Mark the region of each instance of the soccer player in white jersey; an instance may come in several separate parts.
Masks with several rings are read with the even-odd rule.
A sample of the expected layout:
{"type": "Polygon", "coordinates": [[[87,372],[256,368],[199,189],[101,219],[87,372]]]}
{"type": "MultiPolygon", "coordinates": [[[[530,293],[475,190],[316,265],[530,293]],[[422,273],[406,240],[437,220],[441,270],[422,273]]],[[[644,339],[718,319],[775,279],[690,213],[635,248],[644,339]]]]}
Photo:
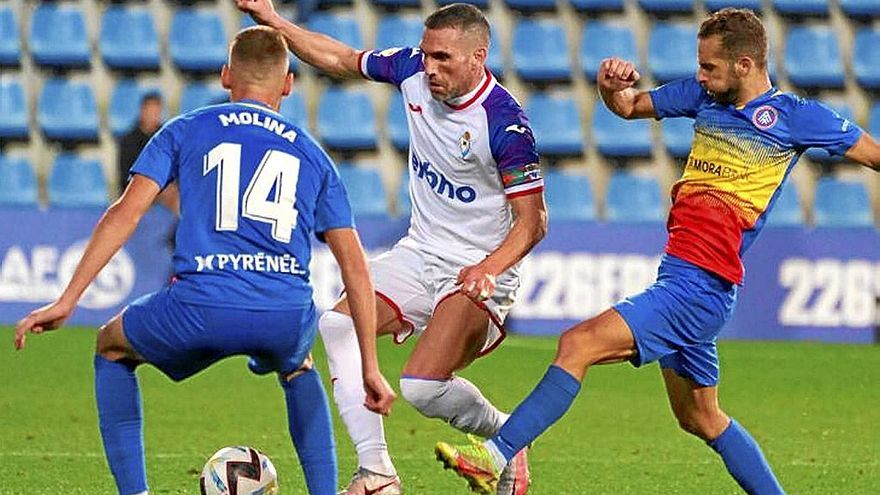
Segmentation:
{"type": "MultiPolygon", "coordinates": [[[[399,380],[403,397],[425,416],[443,419],[462,431],[485,437],[495,434],[507,416],[486,400],[475,386],[454,373],[498,345],[504,335],[503,322],[516,296],[519,262],[545,234],[547,218],[543,197],[543,186],[533,134],[518,102],[501,86],[484,66],[489,46],[490,25],[477,7],[453,3],[428,16],[419,48],[393,48],[382,51],[359,51],[325,35],[311,32],[280,18],[269,0],[236,0],[238,8],[251,14],[257,22],[274,27],[284,34],[292,51],[302,60],[337,78],[365,78],[397,85],[405,101],[411,140],[409,156],[410,193],[413,206],[409,233],[388,252],[370,263],[377,294],[377,326],[381,334],[392,334],[399,343],[413,333],[421,334],[399,380]]],[[[387,450],[381,418],[363,407],[364,392],[356,365],[360,358],[346,298],[321,317],[319,329],[327,349],[336,403],[358,453],[359,468],[344,494],[390,495],[403,492],[387,450]]],[[[529,484],[525,450],[509,464],[499,484],[499,494],[525,494],[529,484]]]]}

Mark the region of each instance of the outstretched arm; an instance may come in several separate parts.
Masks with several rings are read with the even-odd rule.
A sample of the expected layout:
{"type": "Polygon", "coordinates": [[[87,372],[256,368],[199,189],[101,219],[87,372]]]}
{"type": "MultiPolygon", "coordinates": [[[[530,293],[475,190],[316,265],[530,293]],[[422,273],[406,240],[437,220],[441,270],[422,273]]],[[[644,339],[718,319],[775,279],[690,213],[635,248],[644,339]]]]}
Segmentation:
{"type": "Polygon", "coordinates": [[[601,63],[597,76],[597,83],[600,94],[605,104],[612,112],[625,119],[657,117],[650,94],[646,91],[637,90],[633,87],[640,77],[633,64],[618,58],[607,58],[601,63]]]}
{"type": "Polygon", "coordinates": [[[236,0],[236,6],[243,12],[250,14],[256,22],[277,29],[286,39],[290,50],[299,58],[305,62],[334,77],[341,78],[353,78],[360,77],[360,71],[358,65],[359,51],[329,36],[304,29],[283,18],[277,13],[271,0],[236,0]]]}
{"type": "Polygon", "coordinates": [[[27,332],[39,333],[60,327],[73,311],[80,297],[102,269],[131,236],[143,215],[149,209],[160,190],[158,184],[152,180],[141,175],[135,175],[120,198],[109,207],[96,226],[82,257],[70,281],[61,296],[54,302],[32,312],[16,325],[15,347],[22,350],[25,346],[27,332]]]}
{"type": "Polygon", "coordinates": [[[865,131],[859,138],[853,146],[846,152],[845,156],[850,159],[874,170],[880,172],[880,144],[869,134],[865,131]]]}

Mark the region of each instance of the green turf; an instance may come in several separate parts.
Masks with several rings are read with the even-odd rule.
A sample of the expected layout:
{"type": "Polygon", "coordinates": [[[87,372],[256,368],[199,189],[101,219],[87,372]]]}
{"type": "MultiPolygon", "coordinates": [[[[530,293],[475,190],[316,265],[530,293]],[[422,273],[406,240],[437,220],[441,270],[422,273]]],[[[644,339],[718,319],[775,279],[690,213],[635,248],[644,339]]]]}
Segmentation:
{"type": "MultiPolygon", "coordinates": [[[[876,494],[880,485],[880,350],[875,346],[726,342],[720,345],[723,365],[721,405],[747,427],[759,441],[790,494],[876,494]]],[[[585,389],[570,412],[535,445],[532,452],[533,494],[739,494],[717,456],[701,442],[680,432],[670,414],[656,365],[637,371],[626,365],[595,368],[588,376],[585,389]]],[[[92,381],[93,331],[76,328],[30,339],[27,351],[13,352],[10,328],[2,328],[0,338],[0,494],[113,494],[113,485],[102,454],[93,402],[92,381]]],[[[231,359],[181,384],[174,384],[148,366],[139,371],[144,399],[148,472],[153,494],[197,494],[197,475],[208,456],[224,445],[248,444],[267,452],[278,467],[283,495],[306,493],[286,429],[283,397],[273,378],[250,375],[243,359],[231,359]]],[[[425,419],[400,400],[386,426],[390,448],[410,495],[468,493],[464,483],[434,461],[433,446],[436,440],[464,441],[464,437],[439,421],[425,419]]],[[[474,364],[464,375],[476,383],[500,408],[511,409],[533,386],[554,354],[555,342],[550,339],[511,338],[498,351],[474,364]]],[[[380,349],[383,366],[393,384],[410,348],[383,343],[380,349]]],[[[339,421],[335,417],[342,483],[355,467],[355,456],[339,421]]],[[[324,361],[318,349],[318,360],[326,378],[324,361]]]]}

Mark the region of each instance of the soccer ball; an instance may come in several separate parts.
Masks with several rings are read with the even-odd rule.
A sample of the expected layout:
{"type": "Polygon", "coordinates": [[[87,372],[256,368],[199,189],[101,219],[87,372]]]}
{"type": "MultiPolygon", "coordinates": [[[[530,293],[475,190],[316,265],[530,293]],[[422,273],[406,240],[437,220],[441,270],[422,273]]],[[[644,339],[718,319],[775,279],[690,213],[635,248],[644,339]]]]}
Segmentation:
{"type": "Polygon", "coordinates": [[[214,454],[207,462],[200,477],[200,491],[202,495],[277,495],[277,476],[275,468],[267,456],[250,447],[241,446],[223,448],[214,454]]]}

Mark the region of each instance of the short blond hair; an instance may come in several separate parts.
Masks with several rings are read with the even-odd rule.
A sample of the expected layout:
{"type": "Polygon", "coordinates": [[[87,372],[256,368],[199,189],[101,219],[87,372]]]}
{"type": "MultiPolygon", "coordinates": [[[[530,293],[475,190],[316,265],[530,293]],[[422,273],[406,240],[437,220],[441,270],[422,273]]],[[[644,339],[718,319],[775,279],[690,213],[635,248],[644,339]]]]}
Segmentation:
{"type": "Polygon", "coordinates": [[[238,77],[242,77],[251,82],[262,82],[286,74],[289,68],[288,47],[283,35],[277,30],[266,26],[254,26],[242,30],[236,34],[230,45],[228,66],[235,71],[238,77]]]}

